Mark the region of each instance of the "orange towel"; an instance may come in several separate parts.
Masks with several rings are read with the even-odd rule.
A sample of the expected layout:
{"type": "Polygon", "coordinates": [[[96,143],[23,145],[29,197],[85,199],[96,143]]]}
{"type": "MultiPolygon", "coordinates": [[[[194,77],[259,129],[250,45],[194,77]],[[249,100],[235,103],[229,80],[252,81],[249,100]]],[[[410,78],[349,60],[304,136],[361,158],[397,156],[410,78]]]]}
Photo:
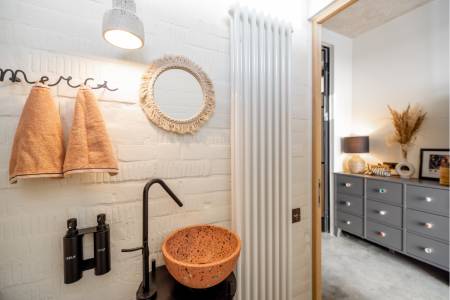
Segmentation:
{"type": "Polygon", "coordinates": [[[31,90],[22,112],[20,118],[15,135],[10,159],[9,170],[9,179],[10,183],[16,183],[19,178],[48,177],[62,177],[62,170],[64,158],[64,149],[63,132],[59,112],[52,97],[50,89],[43,85],[34,85],[31,90]]]}
{"type": "Polygon", "coordinates": [[[107,172],[115,176],[118,172],[118,166],[104,122],[96,101],[95,96],[89,88],[85,87],[81,87],[78,92],[76,99],[72,127],[69,137],[63,170],[65,175],[74,173],[97,172],[107,172]]]}

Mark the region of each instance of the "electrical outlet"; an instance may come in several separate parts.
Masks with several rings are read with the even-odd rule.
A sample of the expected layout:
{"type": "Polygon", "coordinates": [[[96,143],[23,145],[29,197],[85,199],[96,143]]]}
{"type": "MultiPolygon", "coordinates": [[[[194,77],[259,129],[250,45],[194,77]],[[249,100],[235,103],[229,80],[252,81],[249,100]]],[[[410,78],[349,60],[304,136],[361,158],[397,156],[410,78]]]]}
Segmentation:
{"type": "Polygon", "coordinates": [[[301,209],[299,208],[295,208],[293,209],[292,210],[292,223],[296,223],[301,221],[301,209]]]}

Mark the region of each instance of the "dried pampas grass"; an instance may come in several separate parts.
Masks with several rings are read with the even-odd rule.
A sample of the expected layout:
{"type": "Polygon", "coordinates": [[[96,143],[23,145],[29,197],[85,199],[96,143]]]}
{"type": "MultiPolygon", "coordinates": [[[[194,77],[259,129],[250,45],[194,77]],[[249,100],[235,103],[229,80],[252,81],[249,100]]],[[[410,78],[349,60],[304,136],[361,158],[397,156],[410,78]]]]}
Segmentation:
{"type": "Polygon", "coordinates": [[[392,137],[392,141],[396,143],[400,144],[403,157],[405,160],[407,159],[408,149],[415,140],[418,132],[425,119],[426,114],[421,107],[417,106],[412,107],[409,104],[404,111],[400,112],[395,110],[388,105],[388,108],[391,114],[391,118],[394,128],[394,133],[392,137]]]}

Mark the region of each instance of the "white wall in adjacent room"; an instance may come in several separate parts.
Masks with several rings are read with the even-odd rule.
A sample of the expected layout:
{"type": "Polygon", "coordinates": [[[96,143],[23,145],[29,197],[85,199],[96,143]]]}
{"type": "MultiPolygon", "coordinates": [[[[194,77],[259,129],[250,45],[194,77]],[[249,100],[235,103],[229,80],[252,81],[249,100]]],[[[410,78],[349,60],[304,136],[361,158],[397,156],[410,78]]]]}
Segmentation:
{"type": "Polygon", "coordinates": [[[352,39],[326,29],[322,29],[322,42],[327,45],[331,45],[331,78],[330,101],[330,133],[332,138],[330,151],[332,151],[333,163],[333,171],[343,171],[344,158],[341,154],[341,137],[352,135],[352,64],[352,39]]]}
{"type": "Polygon", "coordinates": [[[355,38],[353,42],[353,90],[352,129],[355,134],[370,134],[371,161],[390,161],[397,162],[402,159],[398,145],[389,143],[388,138],[393,130],[387,105],[391,105],[394,109],[403,110],[409,104],[420,104],[427,113],[427,117],[416,141],[409,154],[408,160],[416,166],[416,176],[418,175],[419,155],[420,148],[449,148],[449,0],[434,0],[429,3],[355,38]]]}
{"type": "MultiPolygon", "coordinates": [[[[352,135],[352,43],[352,39],[324,28],[322,30],[322,40],[323,44],[329,46],[331,50],[330,57],[331,66],[330,67],[330,108],[329,119],[330,133],[330,172],[336,172],[343,171],[345,166],[346,156],[341,154],[341,137],[352,135]]],[[[330,211],[334,212],[334,203],[333,199],[334,191],[334,177],[330,175],[330,189],[329,194],[331,198],[330,205],[330,211]]],[[[330,213],[330,220],[331,228],[333,228],[334,220],[334,214],[330,213]]]]}

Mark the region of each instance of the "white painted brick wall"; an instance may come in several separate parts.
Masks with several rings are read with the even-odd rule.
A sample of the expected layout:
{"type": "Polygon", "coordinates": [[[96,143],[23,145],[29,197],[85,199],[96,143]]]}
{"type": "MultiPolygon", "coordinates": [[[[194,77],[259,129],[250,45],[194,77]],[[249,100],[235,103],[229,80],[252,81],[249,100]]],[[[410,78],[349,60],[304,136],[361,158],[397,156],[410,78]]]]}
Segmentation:
{"type": "MultiPolygon", "coordinates": [[[[159,249],[164,236],[175,228],[198,223],[212,223],[230,227],[230,187],[231,175],[230,164],[229,39],[227,10],[234,1],[170,0],[137,1],[138,11],[145,25],[147,42],[144,49],[136,51],[123,51],[106,44],[101,37],[101,17],[111,4],[109,0],[1,0],[0,5],[0,68],[22,68],[32,80],[46,74],[53,80],[60,75],[72,75],[75,82],[91,76],[100,82],[107,80],[110,86],[120,88],[117,92],[95,91],[120,163],[120,174],[114,178],[103,174],[76,175],[62,180],[40,179],[8,185],[8,165],[11,145],[18,119],[30,87],[22,84],[0,83],[0,300],[66,299],[134,299],[134,293],[141,279],[141,257],[139,253],[121,253],[119,249],[139,245],[141,240],[141,194],[145,182],[152,177],[164,178],[186,205],[182,208],[177,207],[159,187],[152,188],[149,206],[151,256],[163,263],[159,249]],[[150,123],[137,103],[140,79],[149,61],[166,54],[180,54],[189,57],[206,71],[214,83],[217,105],[213,118],[196,135],[180,136],[164,132],[150,123]],[[104,276],[94,276],[93,271],[84,272],[82,280],[70,285],[63,284],[62,238],[68,217],[76,217],[80,227],[93,226],[99,212],[105,212],[111,227],[112,271],[104,276]]],[[[311,298],[310,279],[310,115],[310,46],[309,25],[306,21],[307,0],[296,3],[287,0],[263,2],[244,0],[248,5],[289,16],[294,25],[293,73],[294,77],[293,92],[293,207],[302,207],[302,222],[293,225],[293,299],[307,299],[311,298]]],[[[60,111],[66,137],[70,128],[76,90],[61,85],[52,89],[60,111]]],[[[92,254],[92,243],[89,236],[85,241],[86,255],[92,254]]]]}

